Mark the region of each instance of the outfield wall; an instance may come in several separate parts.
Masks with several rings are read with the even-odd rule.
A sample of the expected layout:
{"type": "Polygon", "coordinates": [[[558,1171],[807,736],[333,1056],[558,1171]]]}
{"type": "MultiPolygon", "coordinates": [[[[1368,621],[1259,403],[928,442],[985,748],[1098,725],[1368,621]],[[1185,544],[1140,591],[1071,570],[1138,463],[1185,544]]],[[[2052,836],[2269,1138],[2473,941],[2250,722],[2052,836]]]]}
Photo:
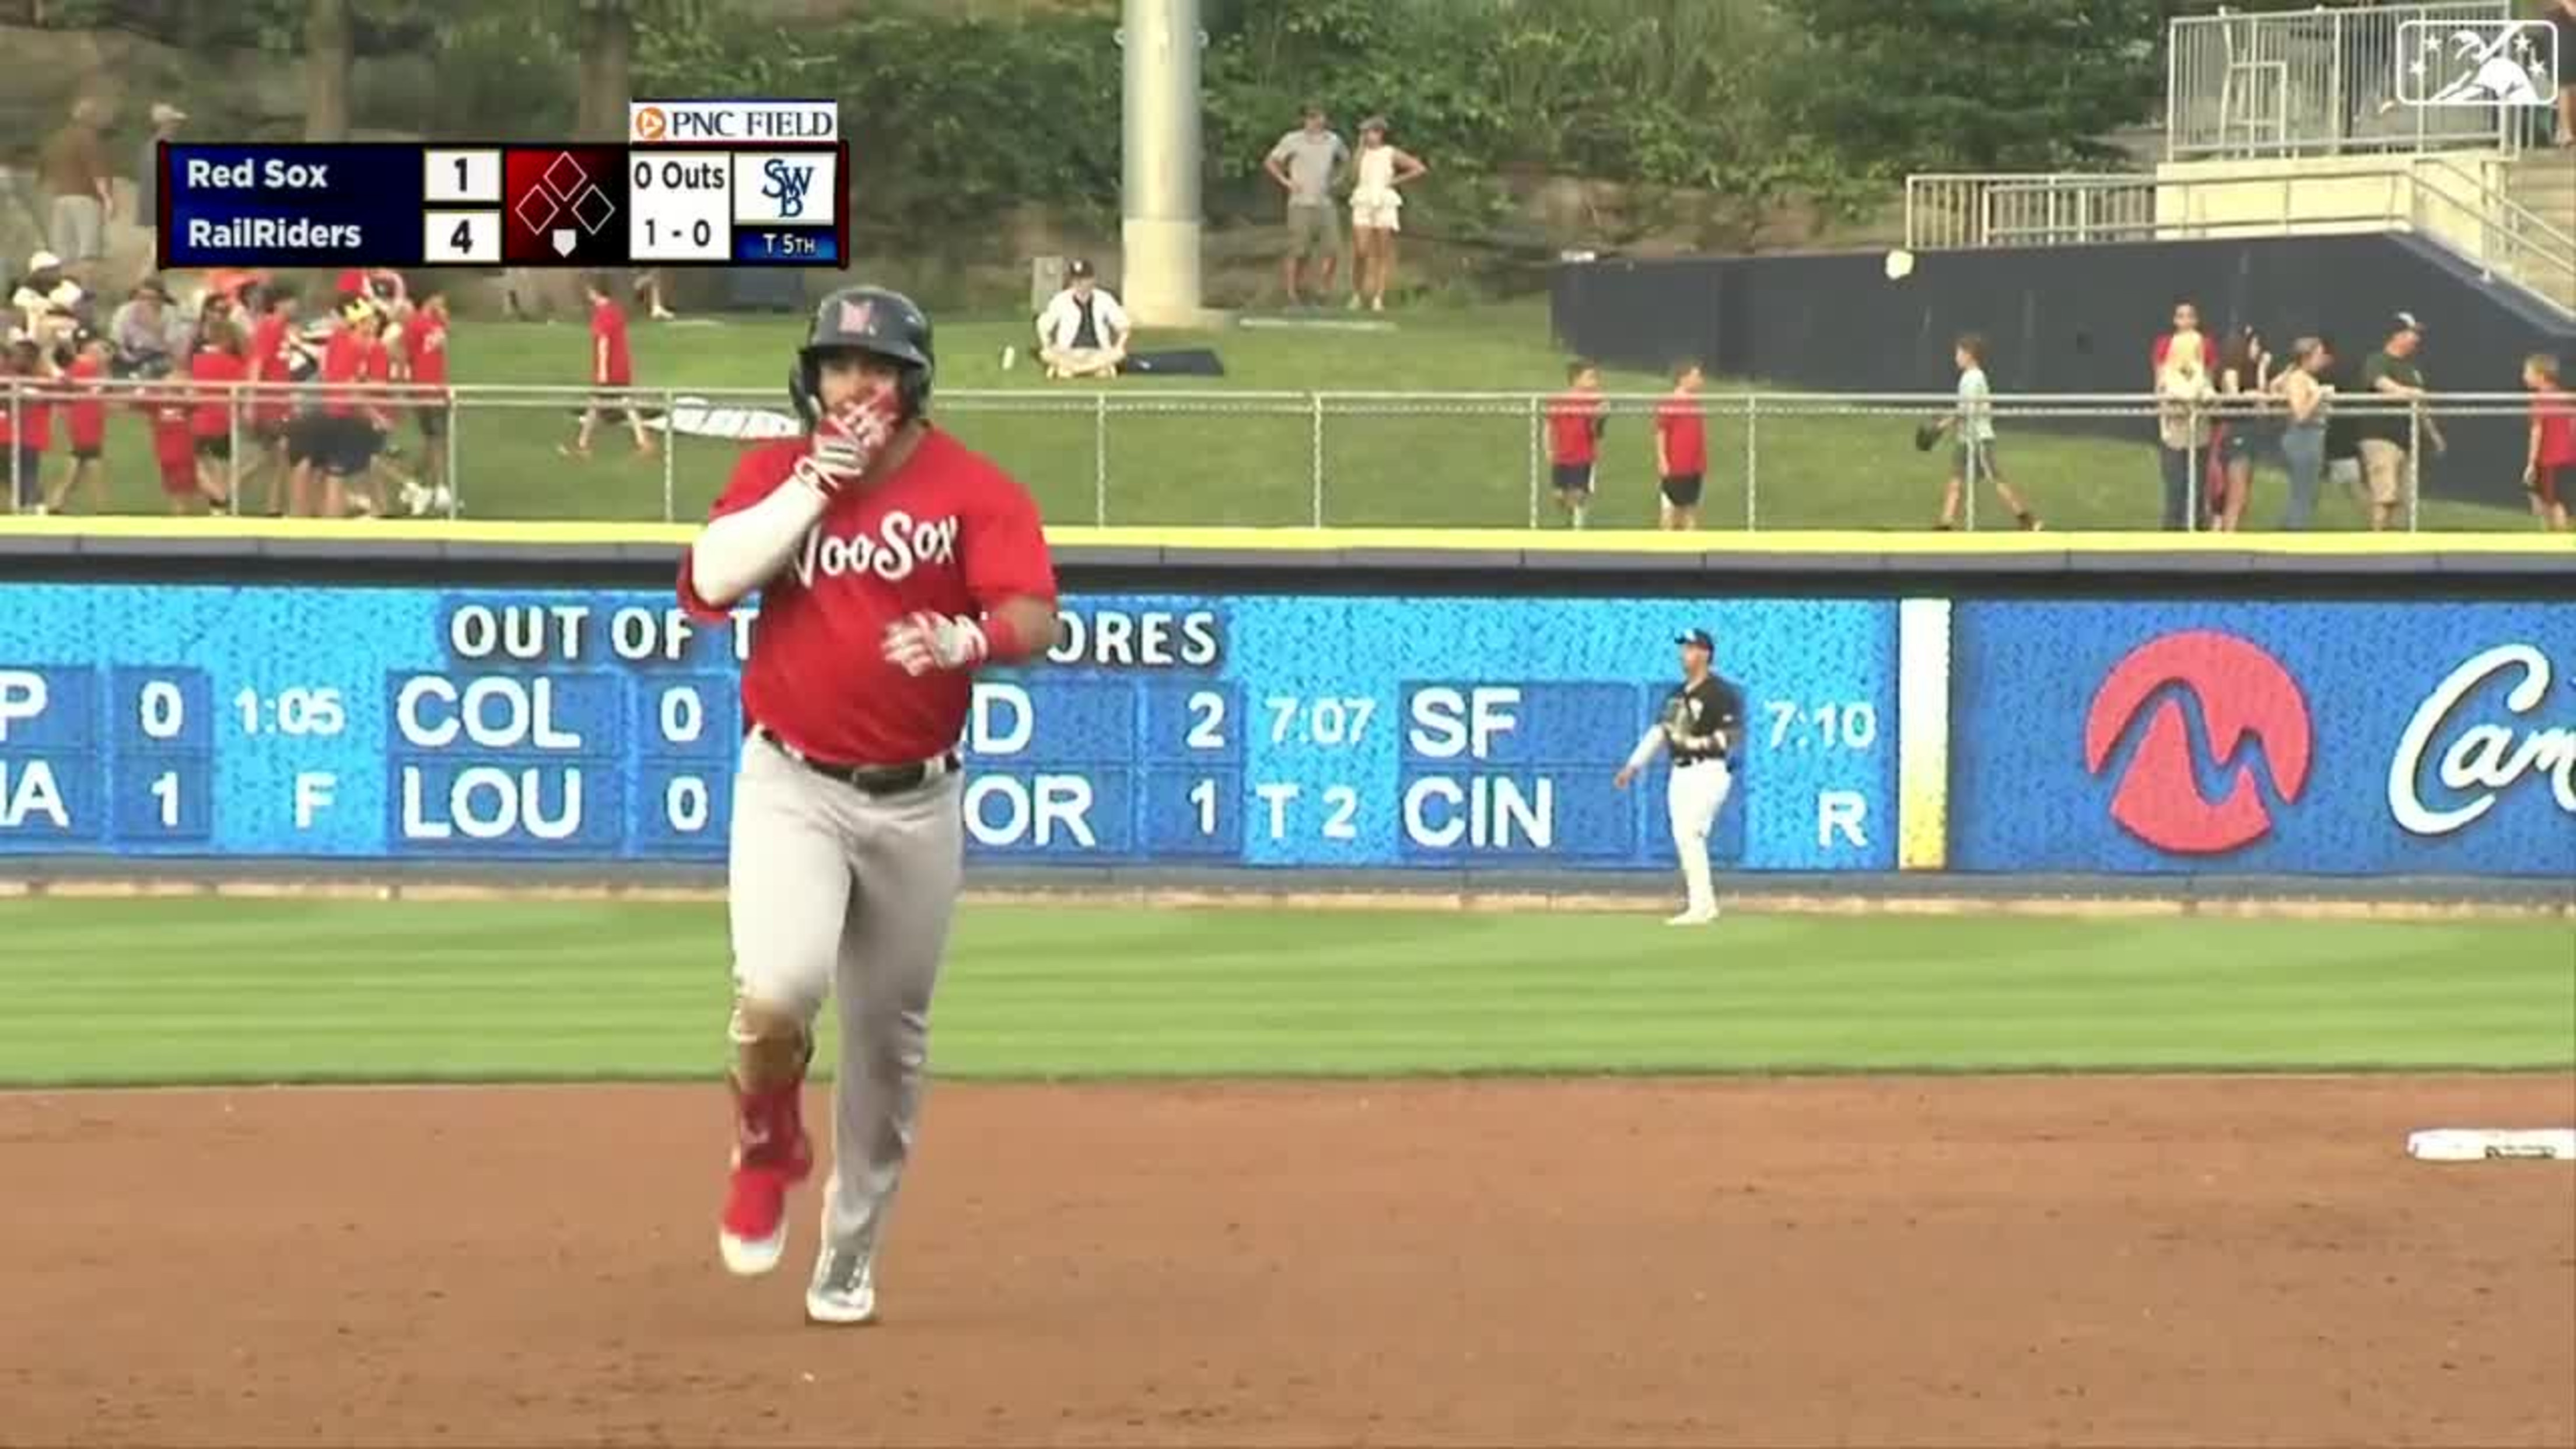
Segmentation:
{"type": "MultiPolygon", "coordinates": [[[[1939,542],[1834,535],[1763,547],[1663,539],[1540,544],[1533,536],[1075,535],[1063,542],[1068,622],[1049,664],[986,677],[968,734],[970,858],[993,873],[1167,869],[1474,881],[1668,873],[1662,775],[1623,795],[1609,781],[1669,682],[1675,632],[1707,626],[1750,708],[1736,789],[1714,843],[1723,869],[1770,876],[2402,877],[2576,885],[2576,553],[2562,540],[2465,541],[2432,555],[2365,540],[2212,546],[2169,538],[1939,542]]],[[[0,855],[81,867],[112,861],[659,869],[721,863],[739,721],[735,665],[756,615],[710,630],[678,615],[669,589],[675,542],[650,530],[577,540],[527,530],[367,532],[355,547],[329,530],[135,531],[113,538],[21,527],[0,540],[0,855]]]]}

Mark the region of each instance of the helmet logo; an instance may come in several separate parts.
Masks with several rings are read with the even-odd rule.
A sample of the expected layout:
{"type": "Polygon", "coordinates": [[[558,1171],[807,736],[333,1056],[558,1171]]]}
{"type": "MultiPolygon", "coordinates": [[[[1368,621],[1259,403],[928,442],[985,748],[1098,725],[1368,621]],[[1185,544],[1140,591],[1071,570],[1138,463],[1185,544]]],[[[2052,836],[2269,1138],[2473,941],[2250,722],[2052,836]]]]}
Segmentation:
{"type": "Polygon", "coordinates": [[[867,334],[873,330],[873,299],[860,299],[841,301],[839,313],[839,330],[846,333],[867,334]]]}

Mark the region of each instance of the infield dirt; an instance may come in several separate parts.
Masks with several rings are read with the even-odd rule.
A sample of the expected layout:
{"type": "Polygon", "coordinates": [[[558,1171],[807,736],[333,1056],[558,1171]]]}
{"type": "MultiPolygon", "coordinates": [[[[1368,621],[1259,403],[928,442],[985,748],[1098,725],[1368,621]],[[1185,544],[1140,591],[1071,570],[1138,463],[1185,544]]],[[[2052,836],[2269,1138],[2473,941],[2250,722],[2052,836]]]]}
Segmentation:
{"type": "Polygon", "coordinates": [[[0,1442],[11,1444],[1986,1444],[2571,1444],[2576,1433],[2576,1163],[2415,1164],[2402,1153],[2410,1128],[2576,1123],[2576,1075],[2451,1078],[2019,1078],[936,1087],[880,1277],[886,1321],[859,1331],[805,1328],[798,1314],[816,1187],[800,1194],[790,1263],[765,1281],[726,1278],[712,1250],[727,1131],[720,1087],[201,1090],[0,1095],[0,1442]]]}

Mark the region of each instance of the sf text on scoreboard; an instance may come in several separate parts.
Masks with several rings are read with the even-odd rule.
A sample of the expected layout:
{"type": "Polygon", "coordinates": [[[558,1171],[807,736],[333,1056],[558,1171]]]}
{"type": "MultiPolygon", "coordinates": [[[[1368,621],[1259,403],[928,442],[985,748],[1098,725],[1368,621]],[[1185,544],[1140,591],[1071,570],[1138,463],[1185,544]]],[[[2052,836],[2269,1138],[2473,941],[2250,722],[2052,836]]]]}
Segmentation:
{"type": "Polygon", "coordinates": [[[626,143],[164,143],[159,149],[159,264],[165,268],[527,267],[584,269],[676,265],[847,266],[850,156],[833,100],[650,100],[631,104],[626,143]]]}

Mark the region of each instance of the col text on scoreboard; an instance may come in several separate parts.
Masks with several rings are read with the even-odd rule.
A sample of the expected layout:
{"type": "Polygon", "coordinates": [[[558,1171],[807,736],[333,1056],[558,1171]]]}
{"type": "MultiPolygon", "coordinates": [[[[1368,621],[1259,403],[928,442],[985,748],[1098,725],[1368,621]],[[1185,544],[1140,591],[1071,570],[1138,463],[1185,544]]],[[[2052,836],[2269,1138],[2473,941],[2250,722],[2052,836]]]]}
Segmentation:
{"type": "Polygon", "coordinates": [[[584,269],[676,265],[846,266],[851,165],[835,101],[636,101],[625,143],[165,143],[159,147],[159,264],[165,268],[523,267],[584,269]]]}

